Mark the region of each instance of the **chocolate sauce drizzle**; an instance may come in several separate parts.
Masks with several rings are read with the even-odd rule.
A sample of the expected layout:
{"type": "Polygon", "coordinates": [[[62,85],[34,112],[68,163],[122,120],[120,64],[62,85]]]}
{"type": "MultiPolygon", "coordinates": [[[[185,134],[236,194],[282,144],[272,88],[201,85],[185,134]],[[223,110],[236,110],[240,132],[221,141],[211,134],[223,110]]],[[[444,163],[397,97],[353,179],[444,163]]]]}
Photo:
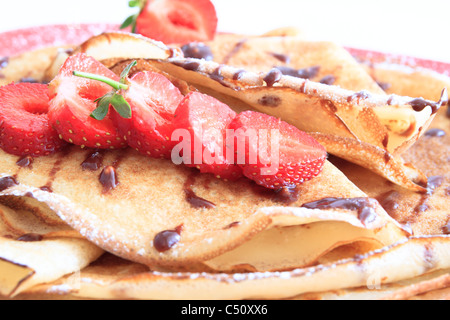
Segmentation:
{"type": "Polygon", "coordinates": [[[432,114],[436,113],[439,108],[444,105],[448,104],[448,96],[447,89],[443,89],[441,95],[440,100],[437,102],[426,100],[422,98],[416,98],[408,102],[409,105],[411,105],[414,111],[419,112],[421,111],[428,106],[431,108],[432,114]]]}
{"type": "Polygon", "coordinates": [[[179,242],[181,238],[181,233],[183,226],[182,224],[173,229],[174,230],[166,230],[162,231],[155,235],[154,239],[153,240],[153,245],[155,249],[159,252],[163,252],[168,250],[172,248],[175,244],[179,242]]]}
{"type": "Polygon", "coordinates": [[[45,185],[40,187],[39,189],[40,189],[47,192],[53,192],[52,187],[54,181],[56,177],[56,174],[61,170],[61,166],[64,160],[69,154],[73,148],[69,145],[62,149],[57,159],[54,163],[52,168],[49,173],[48,178],[48,179],[45,185]]]}
{"type": "Polygon", "coordinates": [[[298,201],[300,194],[300,190],[296,185],[288,186],[276,189],[272,189],[266,188],[255,183],[252,186],[252,190],[256,195],[261,196],[268,200],[286,205],[290,205],[298,201]]]}
{"type": "Polygon", "coordinates": [[[272,86],[280,80],[282,76],[282,72],[278,69],[277,68],[273,68],[267,73],[263,79],[266,82],[267,86],[271,87],[272,86]]]}
{"type": "Polygon", "coordinates": [[[258,99],[258,104],[268,107],[278,107],[281,103],[282,101],[280,97],[275,95],[266,95],[258,99]]]}
{"type": "Polygon", "coordinates": [[[189,58],[203,59],[209,61],[213,60],[213,54],[210,47],[200,42],[192,42],[182,46],[181,49],[184,55],[184,57],[189,58]]]}
{"type": "Polygon", "coordinates": [[[7,189],[16,185],[18,185],[18,183],[15,176],[6,176],[1,178],[0,179],[0,192],[1,192],[7,189]]]}
{"type": "Polygon", "coordinates": [[[233,57],[234,56],[240,51],[243,46],[247,41],[247,39],[242,39],[234,45],[233,49],[225,56],[222,62],[223,64],[227,64],[233,57]]]}
{"type": "Polygon", "coordinates": [[[427,189],[426,193],[422,196],[421,200],[418,205],[417,204],[413,211],[415,215],[414,219],[417,215],[426,211],[429,209],[428,201],[430,197],[434,194],[435,190],[442,184],[444,180],[444,176],[429,176],[428,179],[426,189],[427,189]]]}
{"type": "Polygon", "coordinates": [[[31,156],[27,155],[22,157],[17,160],[16,164],[21,167],[24,168],[28,167],[30,169],[33,162],[33,158],[31,156]]]}
{"type": "Polygon", "coordinates": [[[5,68],[9,63],[9,57],[8,56],[0,58],[0,69],[5,68]]]}
{"type": "Polygon", "coordinates": [[[335,76],[331,75],[326,75],[328,76],[324,76],[319,82],[323,84],[330,85],[334,84],[334,83],[336,80],[335,76]]]}
{"type": "Polygon", "coordinates": [[[370,97],[370,93],[366,91],[362,90],[362,91],[357,92],[351,95],[347,98],[347,102],[349,102],[349,104],[352,100],[356,100],[359,103],[362,99],[366,99],[370,97]]]}
{"type": "Polygon", "coordinates": [[[16,241],[33,242],[40,241],[44,238],[43,237],[41,234],[35,233],[28,233],[23,235],[16,239],[18,240],[16,241]]]}
{"type": "Polygon", "coordinates": [[[82,169],[85,170],[95,171],[102,167],[103,164],[104,150],[92,150],[88,155],[81,165],[82,169]]]}
{"type": "Polygon", "coordinates": [[[363,197],[351,198],[340,198],[328,197],[330,198],[325,198],[315,201],[303,204],[302,207],[313,209],[336,209],[357,210],[359,220],[364,224],[372,222],[376,219],[376,213],[375,208],[378,203],[379,202],[375,199],[363,197]]]}
{"type": "Polygon", "coordinates": [[[446,132],[444,130],[436,128],[434,128],[427,130],[424,134],[425,136],[434,137],[442,137],[446,135],[446,132]]]}
{"type": "Polygon", "coordinates": [[[283,66],[277,66],[276,69],[277,69],[284,75],[286,75],[304,79],[311,79],[315,77],[318,73],[320,70],[320,66],[313,66],[305,68],[300,69],[296,69],[291,67],[283,66]]]}
{"type": "Polygon", "coordinates": [[[184,185],[184,190],[186,201],[190,204],[192,208],[199,209],[211,209],[216,207],[217,206],[213,203],[207,200],[196,195],[192,188],[195,182],[195,176],[199,173],[193,172],[188,177],[184,185]]]}
{"type": "MultiPolygon", "coordinates": [[[[112,164],[104,167],[99,176],[99,180],[103,187],[103,192],[104,194],[109,192],[114,189],[119,185],[119,182],[117,173],[117,169],[120,163],[126,155],[126,150],[121,150],[112,164]]],[[[95,161],[99,161],[101,160],[97,158],[95,161]]]]}
{"type": "Polygon", "coordinates": [[[285,63],[289,63],[290,61],[290,56],[286,54],[281,53],[269,52],[267,53],[272,56],[281,62],[285,63]]]}

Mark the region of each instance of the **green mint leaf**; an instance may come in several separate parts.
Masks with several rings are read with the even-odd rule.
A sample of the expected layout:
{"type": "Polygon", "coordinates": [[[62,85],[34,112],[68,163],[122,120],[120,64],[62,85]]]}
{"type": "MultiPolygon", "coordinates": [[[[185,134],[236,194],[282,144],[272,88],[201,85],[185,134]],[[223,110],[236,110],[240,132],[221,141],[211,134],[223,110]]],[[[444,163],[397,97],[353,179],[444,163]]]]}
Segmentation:
{"type": "Polygon", "coordinates": [[[93,118],[97,120],[103,120],[106,116],[109,110],[109,106],[113,97],[115,93],[116,92],[112,91],[95,100],[96,102],[97,100],[97,108],[89,115],[93,118]]]}
{"type": "Polygon", "coordinates": [[[115,93],[112,97],[110,101],[110,102],[114,109],[118,112],[120,116],[127,119],[131,118],[131,108],[129,104],[122,95],[115,93]]]}
{"type": "Polygon", "coordinates": [[[126,18],[119,28],[121,29],[125,29],[126,28],[132,24],[135,23],[136,17],[136,15],[130,15],[130,16],[126,18]]]}
{"type": "Polygon", "coordinates": [[[135,7],[139,6],[139,1],[137,0],[131,0],[128,2],[128,6],[131,7],[135,7]]]}
{"type": "Polygon", "coordinates": [[[120,81],[121,83],[125,83],[126,81],[126,79],[132,67],[133,67],[138,63],[136,62],[138,61],[134,60],[124,68],[124,69],[121,73],[120,77],[120,81]]]}

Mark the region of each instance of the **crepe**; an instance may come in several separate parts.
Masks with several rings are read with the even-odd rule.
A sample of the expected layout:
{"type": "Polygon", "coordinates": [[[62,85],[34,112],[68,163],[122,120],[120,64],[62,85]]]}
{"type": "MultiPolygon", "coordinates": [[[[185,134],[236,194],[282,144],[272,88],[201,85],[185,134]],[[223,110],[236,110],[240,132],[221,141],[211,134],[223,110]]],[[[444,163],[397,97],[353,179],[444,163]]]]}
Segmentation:
{"type": "Polygon", "coordinates": [[[285,299],[289,298],[302,299],[394,299],[420,298],[420,294],[434,293],[447,287],[450,258],[449,253],[450,238],[447,236],[415,237],[364,255],[312,267],[279,272],[219,274],[203,273],[169,272],[146,271],[144,266],[128,262],[108,255],[101,258],[94,264],[82,270],[76,287],[72,285],[65,276],[54,283],[35,287],[20,297],[24,299],[36,297],[109,299],[173,299],[192,300],[265,299],[285,299]]]}
{"type": "Polygon", "coordinates": [[[99,257],[104,251],[85,239],[59,219],[49,209],[41,210],[42,204],[32,210],[15,209],[0,205],[0,295],[14,296],[35,285],[56,280],[63,276],[80,270],[99,257]]]}
{"type": "MultiPolygon", "coordinates": [[[[349,150],[342,157],[354,156],[354,162],[372,166],[369,170],[331,156],[321,175],[293,190],[285,189],[281,194],[261,189],[245,178],[235,182],[226,182],[194,170],[173,165],[170,161],[147,158],[132,150],[100,152],[72,147],[61,154],[34,159],[33,168],[19,168],[16,163],[18,158],[1,152],[0,178],[13,177],[17,181],[1,191],[0,200],[17,210],[37,200],[50,208],[84,238],[107,251],[101,258],[74,274],[69,274],[51,283],[33,286],[15,298],[166,299],[331,299],[363,297],[371,299],[419,298],[423,295],[445,295],[450,267],[448,229],[446,211],[438,211],[446,206],[446,185],[440,185],[427,195],[430,206],[425,218],[413,222],[393,214],[366,180],[371,178],[403,192],[407,201],[419,201],[428,189],[430,170],[408,158],[409,165],[403,158],[424,152],[415,148],[415,138],[404,138],[410,149],[389,151],[372,137],[367,142],[348,134],[348,128],[338,127],[337,131],[318,133],[324,139],[338,139],[327,148],[336,151],[348,139],[349,150]],[[92,171],[83,169],[82,163],[94,153],[99,155],[99,169],[92,171]],[[117,185],[102,185],[100,177],[115,175],[117,185]],[[156,241],[158,234],[167,236],[174,243],[156,241]],[[192,208],[200,203],[202,208],[192,208]]],[[[165,74],[185,91],[206,89],[194,81],[197,72],[184,77],[185,68],[178,73],[180,62],[186,59],[176,55],[166,60],[139,60],[138,68],[151,68],[165,74]]],[[[279,85],[291,85],[296,81],[286,75],[271,88],[266,87],[259,74],[239,71],[243,83],[254,83],[273,93],[279,85]]],[[[224,88],[229,85],[227,74],[233,67],[223,66],[207,76],[224,88]]],[[[430,109],[444,103],[445,96],[440,94],[438,103],[430,104],[421,111],[427,115],[421,134],[435,116],[430,109]]],[[[207,89],[229,102],[236,110],[243,106],[237,98],[226,95],[214,86],[207,89]]],[[[128,59],[114,57],[103,61],[117,73],[128,59]]],[[[314,89],[322,89],[328,85],[297,79],[312,89],[306,93],[314,97],[314,89]]],[[[358,92],[336,87],[325,92],[353,94],[358,92]]],[[[409,97],[394,96],[396,101],[405,102],[402,108],[408,109],[409,97]]],[[[371,97],[384,102],[387,95],[379,93],[371,97]]],[[[287,41],[275,37],[270,41],[287,41]]]]}
{"type": "Polygon", "coordinates": [[[149,158],[129,149],[105,152],[102,156],[102,166],[96,171],[84,170],[82,164],[93,152],[73,146],[64,153],[34,159],[33,170],[24,170],[16,165],[17,157],[1,152],[2,161],[0,168],[2,175],[14,176],[17,183],[1,191],[0,195],[19,196],[28,195],[46,204],[71,226],[97,245],[126,259],[149,265],[158,265],[163,267],[196,268],[200,264],[206,264],[210,269],[226,271],[238,268],[261,271],[292,268],[308,265],[339,245],[362,241],[372,243],[372,250],[393,243],[406,235],[402,228],[395,223],[376,202],[372,202],[330,163],[326,163],[322,172],[318,177],[287,194],[260,189],[246,177],[236,182],[223,181],[207,174],[200,174],[194,169],[177,166],[169,161],[149,158]],[[330,211],[317,209],[295,208],[326,197],[362,199],[348,211],[343,204],[330,211]],[[155,243],[157,234],[167,230],[179,233],[179,242],[170,250],[159,252],[155,243]],[[116,175],[117,186],[109,191],[99,178],[106,168],[110,168],[116,175]],[[292,237],[306,238],[299,242],[281,242],[280,227],[310,225],[310,227],[286,228],[282,233],[292,232],[292,237]],[[335,235],[320,239],[315,250],[301,244],[307,239],[329,232],[334,229],[335,235]],[[254,257],[247,252],[262,243],[266,245],[265,254],[254,257]],[[286,256],[283,260],[276,256],[281,247],[286,256]],[[277,208],[284,203],[291,209],[277,208]],[[191,200],[201,199],[200,206],[191,200]],[[366,215],[361,214],[366,208],[370,214],[366,215]]]}

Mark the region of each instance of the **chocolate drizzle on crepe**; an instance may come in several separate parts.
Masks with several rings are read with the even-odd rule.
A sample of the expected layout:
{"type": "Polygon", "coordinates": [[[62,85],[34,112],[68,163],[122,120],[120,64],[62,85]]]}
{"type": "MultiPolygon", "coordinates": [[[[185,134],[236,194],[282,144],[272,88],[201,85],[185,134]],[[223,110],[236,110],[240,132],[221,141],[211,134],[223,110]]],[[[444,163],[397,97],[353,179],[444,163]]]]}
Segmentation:
{"type": "Polygon", "coordinates": [[[328,197],[315,201],[303,204],[302,207],[313,209],[338,209],[353,210],[357,210],[359,220],[364,224],[372,222],[376,219],[376,215],[375,208],[378,203],[375,199],[363,197],[351,198],[340,198],[328,197]]]}
{"type": "Polygon", "coordinates": [[[52,187],[53,182],[55,179],[57,173],[61,170],[61,166],[64,160],[74,148],[70,145],[68,145],[62,150],[61,150],[56,161],[54,162],[49,174],[48,175],[48,179],[45,185],[40,187],[41,190],[49,192],[53,192],[52,187]]]}
{"type": "Polygon", "coordinates": [[[13,186],[18,185],[18,183],[15,176],[6,176],[1,178],[0,179],[0,192],[5,190],[13,186]]]}
{"type": "Polygon", "coordinates": [[[438,102],[429,101],[422,98],[416,98],[408,102],[408,104],[412,106],[413,110],[419,112],[421,111],[428,106],[431,108],[432,114],[436,113],[439,108],[444,105],[448,104],[448,95],[447,90],[445,87],[442,91],[440,99],[438,102]]]}
{"type": "Polygon", "coordinates": [[[213,54],[210,47],[200,42],[192,42],[182,46],[181,49],[184,55],[184,57],[190,58],[203,59],[209,61],[213,60],[213,54]]]}
{"type": "MultiPolygon", "coordinates": [[[[0,58],[0,71],[3,67],[4,69],[9,63],[9,57],[5,56],[7,57],[4,57],[0,58]]],[[[5,77],[1,72],[0,74],[0,79],[5,77]]]]}
{"type": "Polygon", "coordinates": [[[188,177],[185,183],[184,184],[184,189],[183,189],[186,197],[186,201],[194,208],[199,209],[205,208],[203,209],[211,209],[215,208],[215,204],[207,200],[196,195],[192,188],[195,182],[195,178],[198,173],[194,172],[192,172],[188,177]]]}
{"type": "Polygon", "coordinates": [[[18,241],[30,242],[34,242],[43,240],[43,236],[41,234],[35,233],[28,233],[19,237],[17,240],[18,241]]]}
{"type": "Polygon", "coordinates": [[[320,69],[320,66],[314,66],[298,69],[293,68],[291,67],[283,66],[279,66],[275,68],[282,72],[283,75],[286,75],[304,79],[311,79],[317,76],[318,73],[320,69]]]}
{"type": "Polygon", "coordinates": [[[102,167],[103,164],[104,150],[99,150],[95,149],[97,150],[92,150],[88,155],[86,159],[82,162],[81,167],[85,170],[95,171],[102,167]]]}
{"type": "Polygon", "coordinates": [[[33,158],[31,156],[27,155],[22,157],[18,160],[17,160],[16,164],[21,167],[26,168],[31,168],[31,166],[33,162],[33,158]]]}
{"type": "Polygon", "coordinates": [[[421,200],[418,205],[414,208],[415,217],[420,213],[427,211],[429,208],[428,201],[438,187],[442,184],[444,180],[444,176],[430,176],[432,177],[428,177],[427,187],[427,192],[422,196],[421,200]]]}
{"type": "Polygon", "coordinates": [[[181,238],[181,233],[183,226],[182,224],[173,229],[174,230],[166,230],[162,231],[155,235],[154,239],[153,240],[153,245],[155,249],[159,252],[163,252],[168,250],[172,248],[175,244],[179,242],[181,238]]]}

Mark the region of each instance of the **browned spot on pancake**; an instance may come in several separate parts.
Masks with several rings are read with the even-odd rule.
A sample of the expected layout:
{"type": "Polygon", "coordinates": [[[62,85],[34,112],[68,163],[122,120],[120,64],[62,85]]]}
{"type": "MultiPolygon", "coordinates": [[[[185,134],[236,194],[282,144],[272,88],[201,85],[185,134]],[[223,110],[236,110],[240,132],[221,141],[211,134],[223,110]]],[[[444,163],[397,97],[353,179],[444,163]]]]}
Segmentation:
{"type": "Polygon", "coordinates": [[[235,44],[231,51],[225,56],[222,62],[223,64],[227,64],[241,49],[247,40],[248,39],[243,39],[241,40],[235,44]]]}

